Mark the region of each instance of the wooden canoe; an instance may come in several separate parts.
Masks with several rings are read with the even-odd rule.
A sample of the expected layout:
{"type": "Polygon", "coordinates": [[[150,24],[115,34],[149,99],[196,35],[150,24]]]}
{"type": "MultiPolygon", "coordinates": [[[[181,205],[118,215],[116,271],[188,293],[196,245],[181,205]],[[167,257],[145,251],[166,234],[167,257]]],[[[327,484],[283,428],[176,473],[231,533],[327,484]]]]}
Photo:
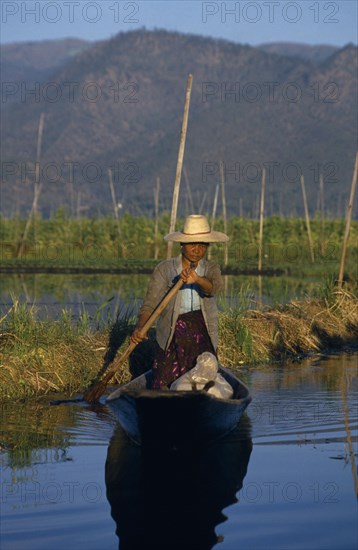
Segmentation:
{"type": "Polygon", "coordinates": [[[247,387],[229,371],[220,366],[219,371],[232,387],[234,392],[232,399],[219,399],[203,391],[172,391],[167,389],[159,391],[151,390],[152,373],[149,371],[116,390],[108,396],[106,402],[109,407],[129,437],[137,444],[166,444],[173,446],[184,444],[200,444],[216,440],[234,429],[251,400],[251,396],[247,387]]]}

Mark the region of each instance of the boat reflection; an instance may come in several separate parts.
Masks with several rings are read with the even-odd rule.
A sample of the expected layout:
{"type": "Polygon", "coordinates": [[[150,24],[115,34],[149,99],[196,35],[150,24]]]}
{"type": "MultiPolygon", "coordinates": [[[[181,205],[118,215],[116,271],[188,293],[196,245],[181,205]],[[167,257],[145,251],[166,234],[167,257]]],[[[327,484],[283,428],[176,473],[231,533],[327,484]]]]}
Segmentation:
{"type": "Polygon", "coordinates": [[[226,520],[223,509],[237,501],[236,494],[242,486],[247,469],[252,448],[251,429],[248,417],[244,414],[237,428],[225,437],[209,446],[194,449],[190,448],[177,450],[155,447],[142,448],[132,443],[118,424],[109,446],[105,469],[107,497],[111,507],[111,514],[116,524],[116,533],[119,538],[119,550],[141,550],[152,549],[209,550],[220,540],[215,531],[215,527],[226,520]]]}

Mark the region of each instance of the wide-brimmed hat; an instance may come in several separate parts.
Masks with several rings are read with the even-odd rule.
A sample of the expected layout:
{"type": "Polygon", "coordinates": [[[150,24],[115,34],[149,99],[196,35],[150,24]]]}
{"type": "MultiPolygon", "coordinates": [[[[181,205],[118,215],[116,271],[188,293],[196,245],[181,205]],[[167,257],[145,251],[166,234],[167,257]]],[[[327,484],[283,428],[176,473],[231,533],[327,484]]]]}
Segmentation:
{"type": "Polygon", "coordinates": [[[170,241],[186,243],[199,242],[212,243],[221,242],[225,242],[229,240],[228,236],[221,232],[215,231],[211,231],[209,223],[206,217],[202,215],[194,215],[196,214],[188,216],[185,220],[183,230],[167,234],[164,238],[166,241],[170,241]]]}

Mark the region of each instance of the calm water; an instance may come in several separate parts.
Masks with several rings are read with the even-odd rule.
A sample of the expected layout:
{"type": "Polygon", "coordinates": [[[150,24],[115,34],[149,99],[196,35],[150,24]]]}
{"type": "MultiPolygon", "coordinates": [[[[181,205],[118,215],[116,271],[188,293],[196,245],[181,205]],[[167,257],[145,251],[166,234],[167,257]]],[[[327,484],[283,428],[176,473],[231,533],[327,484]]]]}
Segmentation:
{"type": "Polygon", "coordinates": [[[120,549],[137,548],[138,533],[146,532],[148,543],[166,538],[165,549],[180,548],[235,550],[271,550],[288,549],[323,550],[356,549],[358,540],[357,495],[358,353],[337,355],[269,369],[242,370],[241,376],[251,388],[253,399],[237,430],[219,443],[191,454],[143,454],[124,437],[104,404],[92,407],[84,403],[70,403],[51,407],[47,401],[2,406],[1,461],[1,550],[117,549],[121,540],[120,549]]]}
{"type": "MultiPolygon", "coordinates": [[[[6,312],[13,303],[12,296],[18,297],[21,301],[38,307],[42,316],[46,310],[50,315],[55,316],[61,312],[63,308],[71,309],[75,317],[85,310],[94,318],[100,317],[106,319],[109,314],[112,318],[119,311],[129,311],[135,315],[144,296],[150,275],[124,275],[102,274],[97,275],[43,274],[19,274],[14,275],[0,274],[0,313],[6,312]]],[[[259,301],[265,304],[285,303],[291,299],[300,297],[317,292],[323,281],[306,278],[275,277],[239,276],[224,276],[225,286],[219,297],[219,305],[246,306],[255,307],[259,301]]]]}

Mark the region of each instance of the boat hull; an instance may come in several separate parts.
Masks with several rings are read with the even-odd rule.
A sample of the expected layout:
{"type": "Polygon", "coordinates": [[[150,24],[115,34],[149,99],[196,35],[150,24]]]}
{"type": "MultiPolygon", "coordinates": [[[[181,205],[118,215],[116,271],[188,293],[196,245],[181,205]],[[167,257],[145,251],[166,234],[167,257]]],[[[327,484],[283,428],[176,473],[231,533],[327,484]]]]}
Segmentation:
{"type": "Polygon", "coordinates": [[[131,439],[138,444],[155,444],[174,446],[185,444],[200,444],[218,439],[234,429],[251,400],[248,388],[227,370],[220,367],[220,372],[233,387],[234,395],[233,399],[219,399],[203,391],[175,391],[165,390],[157,391],[149,389],[151,384],[151,375],[150,371],[118,389],[108,396],[107,403],[116,418],[131,439]]]}

